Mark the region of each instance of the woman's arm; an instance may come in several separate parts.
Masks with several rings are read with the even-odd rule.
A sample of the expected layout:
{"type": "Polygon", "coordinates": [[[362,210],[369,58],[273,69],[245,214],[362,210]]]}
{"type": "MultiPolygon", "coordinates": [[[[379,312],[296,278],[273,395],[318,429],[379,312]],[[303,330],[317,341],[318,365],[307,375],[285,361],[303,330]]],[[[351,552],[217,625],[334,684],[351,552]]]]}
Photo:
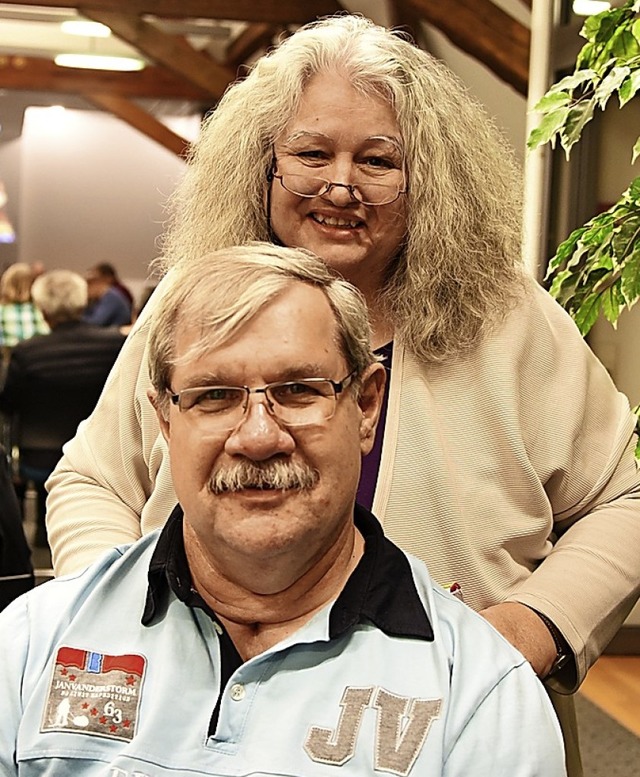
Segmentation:
{"type": "Polygon", "coordinates": [[[64,455],[48,481],[47,524],[56,574],[65,574],[87,566],[106,550],[118,545],[133,542],[142,535],[141,518],[145,509],[152,512],[146,531],[163,523],[175,498],[170,487],[163,490],[164,501],[157,506],[147,504],[155,488],[158,473],[167,471],[164,444],[160,437],[155,415],[146,395],[149,382],[146,360],[146,344],[149,320],[166,280],[154,293],[123,347],[92,415],[80,425],[76,436],[63,447],[64,455]]]}

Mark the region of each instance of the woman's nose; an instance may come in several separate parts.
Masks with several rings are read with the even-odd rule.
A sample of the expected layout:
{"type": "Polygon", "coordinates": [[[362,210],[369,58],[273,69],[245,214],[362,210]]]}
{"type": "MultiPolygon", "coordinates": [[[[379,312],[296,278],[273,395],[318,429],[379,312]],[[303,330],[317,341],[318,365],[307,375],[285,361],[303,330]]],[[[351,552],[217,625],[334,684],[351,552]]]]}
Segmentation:
{"type": "Polygon", "coordinates": [[[357,197],[355,195],[353,184],[334,181],[331,181],[328,189],[322,196],[332,202],[334,205],[343,207],[351,204],[357,201],[357,197]]]}

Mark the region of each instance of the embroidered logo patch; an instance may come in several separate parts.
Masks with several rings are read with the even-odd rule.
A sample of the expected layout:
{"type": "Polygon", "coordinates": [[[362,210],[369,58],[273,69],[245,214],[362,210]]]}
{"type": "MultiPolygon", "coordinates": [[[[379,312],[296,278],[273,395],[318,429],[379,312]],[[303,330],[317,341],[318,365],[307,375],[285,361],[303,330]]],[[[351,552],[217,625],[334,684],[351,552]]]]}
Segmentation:
{"type": "Polygon", "coordinates": [[[41,731],[68,731],[95,735],[123,741],[129,741],[134,737],[138,716],[140,697],[146,661],[140,655],[126,655],[114,656],[62,646],[58,650],[45,708],[41,731]]]}

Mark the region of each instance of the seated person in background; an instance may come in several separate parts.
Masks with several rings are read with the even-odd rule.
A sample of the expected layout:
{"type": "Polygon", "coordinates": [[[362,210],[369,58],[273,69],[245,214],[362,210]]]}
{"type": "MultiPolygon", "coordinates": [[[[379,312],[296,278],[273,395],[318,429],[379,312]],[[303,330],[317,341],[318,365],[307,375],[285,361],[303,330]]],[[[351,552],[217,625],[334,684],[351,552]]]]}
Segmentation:
{"type": "Polygon", "coordinates": [[[114,266],[109,263],[100,263],[94,268],[102,277],[107,278],[110,282],[112,287],[118,290],[125,298],[133,310],[134,307],[134,299],[133,295],[127,286],[122,283],[114,266]]]}
{"type": "Polygon", "coordinates": [[[11,601],[32,588],[35,582],[30,549],[25,536],[20,508],[13,485],[6,451],[0,445],[0,610],[4,609],[11,601]]]}
{"type": "Polygon", "coordinates": [[[13,347],[19,342],[35,335],[48,333],[49,329],[40,312],[33,304],[31,296],[31,289],[33,281],[33,273],[31,267],[25,263],[15,263],[4,272],[0,280],[0,346],[13,347]]]}
{"type": "Polygon", "coordinates": [[[565,775],[562,739],[550,702],[527,661],[486,620],[432,582],[424,564],[387,541],[376,518],[354,503],[363,455],[371,451],[384,388],[384,369],[372,352],[365,304],[360,294],[305,250],[255,244],[221,250],[179,270],[155,310],[149,341],[150,396],[169,447],[173,482],[179,502],[164,527],[129,546],[112,550],[82,574],[48,582],[12,604],[0,617],[0,772],[4,775],[37,774],[181,776],[254,774],[317,777],[386,774],[441,777],[565,775]]]}
{"type": "Polygon", "coordinates": [[[46,545],[45,512],[46,493],[44,483],[61,456],[63,444],[75,434],[78,424],[92,412],[125,338],[117,329],[106,329],[83,322],[82,317],[87,305],[87,283],[79,274],[65,270],[54,270],[39,277],[33,284],[32,293],[34,301],[51,330],[50,334],[32,338],[17,345],[11,353],[5,384],[0,396],[0,409],[14,415],[14,443],[18,445],[20,454],[20,474],[24,480],[34,480],[38,493],[38,526],[35,543],[40,546],[46,545]]]}
{"type": "Polygon", "coordinates": [[[84,315],[84,321],[106,327],[127,325],[131,323],[132,311],[132,303],[119,287],[115,286],[112,274],[113,268],[109,265],[99,264],[89,270],[85,277],[88,285],[89,305],[84,315]]]}

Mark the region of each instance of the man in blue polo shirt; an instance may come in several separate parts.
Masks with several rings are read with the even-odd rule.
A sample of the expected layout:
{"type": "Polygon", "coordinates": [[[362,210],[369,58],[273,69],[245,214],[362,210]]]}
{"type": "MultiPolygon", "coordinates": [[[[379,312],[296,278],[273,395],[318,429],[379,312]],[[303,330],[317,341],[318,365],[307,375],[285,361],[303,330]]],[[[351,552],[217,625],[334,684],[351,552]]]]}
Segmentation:
{"type": "Polygon", "coordinates": [[[425,566],[387,541],[375,517],[354,504],[362,457],[371,449],[384,386],[384,369],[371,353],[365,306],[357,293],[306,251],[259,244],[220,251],[184,271],[177,268],[155,313],[148,346],[153,402],[169,451],[178,505],[162,530],[108,554],[81,575],[53,581],[18,599],[0,617],[0,774],[26,777],[71,774],[75,777],[259,776],[316,777],[373,775],[560,777],[565,774],[560,731],[545,692],[527,662],[488,623],[431,581],[425,566]]]}

